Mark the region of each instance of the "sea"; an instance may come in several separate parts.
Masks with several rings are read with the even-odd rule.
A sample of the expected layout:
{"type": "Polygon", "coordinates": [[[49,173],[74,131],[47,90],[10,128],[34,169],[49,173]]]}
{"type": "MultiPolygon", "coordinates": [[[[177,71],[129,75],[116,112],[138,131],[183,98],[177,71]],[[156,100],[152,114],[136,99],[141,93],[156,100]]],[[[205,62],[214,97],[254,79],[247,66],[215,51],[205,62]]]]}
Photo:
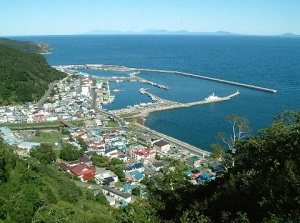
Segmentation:
{"type": "MultiPolygon", "coordinates": [[[[261,129],[268,127],[272,122],[274,117],[286,110],[299,110],[300,102],[300,38],[293,38],[274,36],[202,36],[177,35],[72,35],[68,36],[39,36],[9,37],[13,39],[48,43],[52,49],[52,53],[44,56],[50,65],[87,64],[104,64],[140,68],[180,71],[274,89],[276,89],[278,93],[271,93],[195,78],[180,75],[150,72],[141,72],[138,76],[168,86],[169,90],[160,89],[140,82],[110,82],[111,89],[121,89],[120,93],[114,93],[115,101],[106,107],[109,111],[146,102],[150,102],[150,98],[138,92],[141,87],[149,88],[149,92],[166,99],[181,102],[189,102],[202,100],[213,93],[218,96],[225,96],[239,91],[240,95],[228,101],[152,113],[146,118],[145,126],[178,139],[210,152],[212,143],[221,142],[216,136],[220,131],[231,135],[231,125],[225,118],[231,114],[236,114],[247,119],[254,135],[261,129]]],[[[99,76],[125,76],[129,73],[88,70],[82,71],[99,76]]]]}

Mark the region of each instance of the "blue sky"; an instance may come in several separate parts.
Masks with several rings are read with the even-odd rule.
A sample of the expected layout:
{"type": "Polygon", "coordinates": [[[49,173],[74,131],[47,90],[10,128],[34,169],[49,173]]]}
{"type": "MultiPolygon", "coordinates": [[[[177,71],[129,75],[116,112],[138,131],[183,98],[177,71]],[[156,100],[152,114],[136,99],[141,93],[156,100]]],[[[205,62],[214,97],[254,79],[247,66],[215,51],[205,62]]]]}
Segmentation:
{"type": "Polygon", "coordinates": [[[166,29],[170,31],[183,30],[202,32],[212,32],[220,30],[243,34],[264,35],[274,35],[289,32],[300,34],[300,0],[1,0],[0,15],[0,36],[27,35],[53,35],[82,34],[94,29],[103,30],[140,31],[150,28],[159,29],[166,29]]]}

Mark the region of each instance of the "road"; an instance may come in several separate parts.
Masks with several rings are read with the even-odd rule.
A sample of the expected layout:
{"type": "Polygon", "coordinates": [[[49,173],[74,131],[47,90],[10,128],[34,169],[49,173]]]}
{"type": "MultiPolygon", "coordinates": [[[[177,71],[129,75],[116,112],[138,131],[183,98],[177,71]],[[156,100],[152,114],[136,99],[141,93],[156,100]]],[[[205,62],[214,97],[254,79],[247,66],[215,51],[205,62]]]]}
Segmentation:
{"type": "Polygon", "coordinates": [[[55,82],[51,82],[49,85],[49,88],[48,89],[42,98],[38,101],[36,105],[37,105],[37,107],[41,108],[43,104],[47,98],[48,97],[49,97],[53,89],[55,84],[59,82],[57,81],[53,81],[55,82]]]}

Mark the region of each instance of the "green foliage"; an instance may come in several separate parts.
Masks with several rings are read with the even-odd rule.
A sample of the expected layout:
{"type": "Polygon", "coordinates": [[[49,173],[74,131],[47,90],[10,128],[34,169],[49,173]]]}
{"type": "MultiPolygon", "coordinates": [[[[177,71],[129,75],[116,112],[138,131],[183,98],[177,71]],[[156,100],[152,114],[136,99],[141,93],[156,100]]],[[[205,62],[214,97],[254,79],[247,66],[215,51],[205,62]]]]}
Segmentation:
{"type": "Polygon", "coordinates": [[[30,156],[34,157],[40,161],[41,162],[46,164],[47,162],[48,164],[56,161],[57,156],[55,152],[51,146],[52,145],[46,144],[41,144],[41,145],[35,148],[30,151],[30,156]]]}
{"type": "MultiPolygon", "coordinates": [[[[232,147],[236,149],[236,153],[223,153],[217,145],[215,150],[220,152],[218,157],[222,157],[223,163],[228,162],[231,167],[222,177],[218,177],[213,181],[204,185],[192,185],[184,181],[178,168],[167,168],[162,171],[166,174],[162,177],[156,177],[154,181],[148,180],[147,185],[149,196],[147,205],[151,206],[151,211],[145,214],[159,218],[158,222],[186,223],[195,222],[239,222],[243,223],[256,222],[274,223],[281,222],[300,222],[300,133],[300,112],[296,112],[288,111],[277,117],[273,123],[269,128],[259,131],[258,136],[252,136],[245,140],[241,139],[236,140],[232,147]],[[231,163],[235,163],[234,167],[231,163]]],[[[137,213],[142,212],[136,206],[132,212],[137,213]]]]}
{"type": "Polygon", "coordinates": [[[18,41],[4,38],[0,38],[0,45],[3,45],[8,47],[14,49],[29,53],[45,53],[49,52],[49,47],[47,44],[43,43],[36,43],[28,41],[18,41]]]}
{"type": "Polygon", "coordinates": [[[94,165],[98,167],[108,167],[109,159],[108,157],[95,154],[91,157],[91,160],[93,164],[94,165]]]}
{"type": "Polygon", "coordinates": [[[77,140],[79,145],[81,146],[82,150],[86,151],[88,146],[87,145],[85,141],[81,138],[78,138],[77,140]]]}
{"type": "Polygon", "coordinates": [[[25,159],[21,159],[14,153],[10,147],[0,142],[0,150],[1,170],[5,170],[4,173],[9,172],[5,176],[5,181],[1,181],[0,186],[0,222],[50,222],[61,222],[74,223],[78,222],[82,223],[97,222],[120,222],[120,211],[110,208],[106,203],[97,201],[97,197],[93,198],[93,194],[91,194],[92,198],[88,196],[67,177],[65,173],[59,171],[57,167],[53,165],[44,164],[36,161],[36,159],[29,157],[25,159]]]}
{"type": "Polygon", "coordinates": [[[83,150],[81,150],[71,144],[64,144],[61,149],[59,154],[59,158],[60,158],[66,161],[73,161],[79,159],[82,155],[83,157],[84,153],[83,150]]]}
{"type": "Polygon", "coordinates": [[[42,55],[27,53],[1,45],[1,40],[0,42],[0,105],[3,104],[3,105],[17,103],[23,103],[31,101],[36,101],[42,97],[48,87],[49,83],[61,78],[65,76],[65,75],[48,65],[45,59],[42,55]]]}
{"type": "Polygon", "coordinates": [[[132,195],[139,196],[140,196],[141,189],[139,188],[141,187],[137,187],[133,189],[132,190],[132,195]]]}
{"type": "Polygon", "coordinates": [[[115,173],[118,177],[121,182],[125,182],[125,172],[124,174],[123,170],[125,167],[125,163],[122,161],[116,158],[113,158],[110,162],[108,166],[109,166],[109,169],[115,173]]]}

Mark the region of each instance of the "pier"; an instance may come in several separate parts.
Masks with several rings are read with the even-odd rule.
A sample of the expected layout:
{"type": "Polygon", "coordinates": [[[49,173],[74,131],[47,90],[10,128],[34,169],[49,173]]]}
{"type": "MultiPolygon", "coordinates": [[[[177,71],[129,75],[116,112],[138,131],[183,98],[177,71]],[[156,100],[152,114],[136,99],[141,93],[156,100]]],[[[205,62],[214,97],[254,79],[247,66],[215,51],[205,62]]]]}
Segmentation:
{"type": "Polygon", "coordinates": [[[146,94],[150,97],[151,97],[154,102],[155,103],[146,104],[144,103],[139,105],[131,106],[127,108],[111,111],[116,115],[135,113],[139,113],[141,114],[135,116],[147,116],[149,113],[159,111],[174,109],[181,108],[186,108],[194,106],[225,101],[229,100],[236,96],[237,96],[241,93],[238,91],[230,95],[223,97],[216,97],[212,99],[205,99],[200,101],[184,103],[176,102],[163,99],[153,94],[149,93],[145,88],[140,89],[140,93],[146,94]]]}

